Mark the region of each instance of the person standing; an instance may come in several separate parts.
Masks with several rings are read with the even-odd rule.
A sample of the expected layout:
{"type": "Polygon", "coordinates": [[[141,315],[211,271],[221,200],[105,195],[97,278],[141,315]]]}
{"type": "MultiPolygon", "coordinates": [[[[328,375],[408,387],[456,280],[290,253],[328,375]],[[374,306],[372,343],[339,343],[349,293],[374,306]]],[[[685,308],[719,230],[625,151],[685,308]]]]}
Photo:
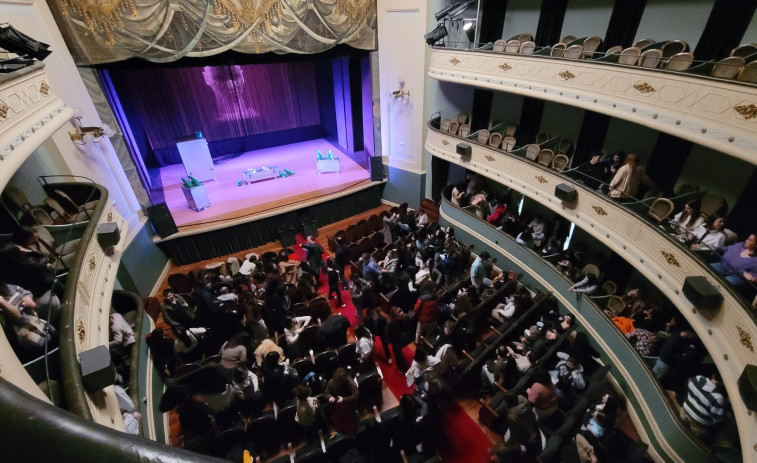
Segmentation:
{"type": "Polygon", "coordinates": [[[688,384],[688,392],[680,413],[681,419],[688,424],[694,434],[700,438],[706,436],[711,429],[725,418],[726,408],[728,402],[719,373],[715,372],[709,378],[699,375],[692,378],[688,384]]]}
{"type": "Polygon", "coordinates": [[[334,260],[337,266],[337,270],[339,271],[340,278],[343,283],[345,288],[349,287],[349,282],[345,274],[345,268],[349,262],[350,258],[351,252],[349,248],[342,237],[337,237],[336,241],[337,243],[337,248],[334,255],[334,260]]]}
{"type": "Polygon", "coordinates": [[[315,275],[316,279],[319,277],[321,268],[325,266],[323,258],[323,248],[316,242],[314,240],[313,236],[308,236],[305,244],[299,245],[307,251],[306,262],[312,274],[315,275]]]}

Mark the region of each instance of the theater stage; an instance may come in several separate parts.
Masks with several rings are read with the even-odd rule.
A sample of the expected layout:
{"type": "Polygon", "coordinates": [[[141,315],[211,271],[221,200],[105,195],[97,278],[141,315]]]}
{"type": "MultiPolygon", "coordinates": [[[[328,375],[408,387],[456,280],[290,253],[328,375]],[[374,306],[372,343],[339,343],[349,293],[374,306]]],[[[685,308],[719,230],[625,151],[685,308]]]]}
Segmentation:
{"type": "Polygon", "coordinates": [[[371,185],[370,173],[346,155],[341,153],[337,147],[324,139],[318,139],[288,145],[257,150],[215,163],[216,180],[203,182],[211,204],[207,209],[197,212],[189,209],[181,188],[181,177],[187,177],[182,163],[160,168],[160,176],[163,187],[164,199],[172,215],[181,235],[203,232],[278,214],[327,200],[334,196],[349,193],[371,185]],[[293,176],[271,179],[237,186],[237,181],[243,179],[243,170],[276,165],[280,170],[287,169],[296,172],[293,176]],[[316,166],[316,153],[320,149],[325,158],[328,150],[340,157],[341,172],[318,174],[316,166]]]}

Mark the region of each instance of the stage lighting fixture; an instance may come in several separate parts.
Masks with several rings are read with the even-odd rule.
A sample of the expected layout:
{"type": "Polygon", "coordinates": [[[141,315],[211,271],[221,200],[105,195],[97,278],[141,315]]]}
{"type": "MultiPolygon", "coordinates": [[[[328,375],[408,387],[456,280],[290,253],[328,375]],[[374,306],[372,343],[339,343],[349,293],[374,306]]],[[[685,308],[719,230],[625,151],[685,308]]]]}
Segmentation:
{"type": "Polygon", "coordinates": [[[463,29],[468,39],[471,43],[475,43],[476,27],[476,20],[474,19],[472,20],[464,20],[464,24],[463,29]]]}
{"type": "Polygon", "coordinates": [[[105,137],[111,137],[115,135],[115,131],[107,125],[103,125],[102,127],[86,126],[81,125],[82,116],[77,116],[73,118],[77,121],[75,124],[77,130],[73,133],[69,132],[70,138],[75,144],[84,145],[90,142],[98,143],[105,137]]]}
{"type": "Polygon", "coordinates": [[[443,24],[439,24],[435,29],[425,35],[424,38],[428,45],[433,46],[437,42],[448,35],[448,32],[446,28],[443,24]]]}
{"type": "Polygon", "coordinates": [[[17,30],[7,23],[0,24],[0,48],[23,57],[31,58],[35,58],[42,61],[52,52],[48,49],[49,45],[35,40],[17,30]]]}
{"type": "Polygon", "coordinates": [[[436,20],[439,21],[448,15],[449,13],[456,5],[454,2],[453,4],[449,5],[441,10],[440,10],[434,14],[436,20]]]}
{"type": "Polygon", "coordinates": [[[448,15],[450,20],[454,20],[459,19],[459,17],[469,9],[475,2],[474,0],[469,0],[465,2],[460,2],[454,5],[454,7],[449,11],[448,15]]]}

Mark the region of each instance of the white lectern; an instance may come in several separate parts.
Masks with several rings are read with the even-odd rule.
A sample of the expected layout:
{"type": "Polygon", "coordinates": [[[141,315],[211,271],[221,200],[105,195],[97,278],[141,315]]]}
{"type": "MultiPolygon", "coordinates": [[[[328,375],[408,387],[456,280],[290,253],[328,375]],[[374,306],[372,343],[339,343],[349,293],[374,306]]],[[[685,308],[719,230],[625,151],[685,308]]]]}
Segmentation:
{"type": "Polygon", "coordinates": [[[187,175],[195,178],[201,181],[215,180],[216,176],[212,159],[209,151],[207,141],[199,131],[197,134],[177,140],[176,144],[183,162],[187,175]]]}

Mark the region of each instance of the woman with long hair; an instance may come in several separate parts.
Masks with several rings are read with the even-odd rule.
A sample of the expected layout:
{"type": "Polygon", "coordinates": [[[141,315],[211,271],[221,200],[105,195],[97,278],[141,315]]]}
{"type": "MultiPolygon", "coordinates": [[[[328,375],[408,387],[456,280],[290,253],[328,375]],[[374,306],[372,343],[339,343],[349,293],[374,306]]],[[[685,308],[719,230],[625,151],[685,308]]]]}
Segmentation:
{"type": "Polygon", "coordinates": [[[701,203],[696,200],[691,200],[686,203],[683,210],[674,216],[670,221],[671,226],[674,228],[674,233],[683,239],[688,241],[694,238],[695,230],[705,222],[705,219],[701,212],[701,203]]]}
{"type": "Polygon", "coordinates": [[[708,222],[699,226],[695,231],[695,240],[691,247],[692,250],[708,249],[715,249],[724,245],[727,238],[727,235],[725,231],[725,219],[719,216],[714,216],[708,222]]]}

